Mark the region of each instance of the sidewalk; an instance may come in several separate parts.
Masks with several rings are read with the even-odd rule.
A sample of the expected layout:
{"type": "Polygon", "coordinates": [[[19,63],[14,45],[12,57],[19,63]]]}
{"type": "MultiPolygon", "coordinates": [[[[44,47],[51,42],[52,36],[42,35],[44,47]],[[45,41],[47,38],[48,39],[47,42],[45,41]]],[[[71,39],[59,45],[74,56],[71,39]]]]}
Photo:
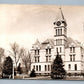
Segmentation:
{"type": "MultiPolygon", "coordinates": [[[[24,79],[35,80],[54,80],[50,78],[52,77],[48,76],[38,76],[36,77],[31,77],[25,78],[24,76],[24,79]]],[[[62,80],[84,80],[84,78],[82,77],[68,77],[64,79],[59,79],[62,80]]],[[[56,80],[58,80],[57,78],[56,80]]]]}
{"type": "Polygon", "coordinates": [[[31,77],[25,78],[24,76],[24,79],[36,80],[51,80],[51,77],[49,76],[38,76],[36,77],[31,77]]]}

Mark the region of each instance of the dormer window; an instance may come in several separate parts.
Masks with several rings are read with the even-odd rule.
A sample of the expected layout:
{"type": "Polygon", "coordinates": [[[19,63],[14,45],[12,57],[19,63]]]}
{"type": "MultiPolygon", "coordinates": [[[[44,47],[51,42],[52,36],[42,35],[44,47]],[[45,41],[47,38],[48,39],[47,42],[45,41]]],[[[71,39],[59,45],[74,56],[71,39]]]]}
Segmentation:
{"type": "Polygon", "coordinates": [[[70,52],[72,52],[72,47],[70,47],[70,52]]]}
{"type": "Polygon", "coordinates": [[[70,53],[75,53],[75,47],[70,47],[70,53]]]}
{"type": "Polygon", "coordinates": [[[75,47],[73,47],[73,53],[75,53],[75,47]]]}

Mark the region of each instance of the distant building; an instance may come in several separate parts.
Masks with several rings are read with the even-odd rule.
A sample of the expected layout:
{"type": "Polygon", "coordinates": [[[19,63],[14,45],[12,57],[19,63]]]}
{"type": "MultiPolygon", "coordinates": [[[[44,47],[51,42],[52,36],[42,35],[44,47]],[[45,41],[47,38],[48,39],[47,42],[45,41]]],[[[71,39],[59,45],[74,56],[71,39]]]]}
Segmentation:
{"type": "Polygon", "coordinates": [[[64,67],[67,72],[67,73],[72,74],[76,74],[80,73],[79,74],[83,72],[84,70],[84,49],[80,42],[76,41],[69,37],[67,37],[67,23],[62,12],[61,8],[60,7],[60,12],[59,17],[57,17],[56,21],[54,23],[54,31],[55,29],[54,39],[47,39],[43,42],[41,43],[37,40],[32,46],[31,52],[32,56],[32,60],[31,69],[33,69],[34,68],[37,74],[40,75],[49,75],[51,71],[51,65],[57,54],[58,51],[59,53],[59,54],[61,57],[65,66],[64,67]]]}

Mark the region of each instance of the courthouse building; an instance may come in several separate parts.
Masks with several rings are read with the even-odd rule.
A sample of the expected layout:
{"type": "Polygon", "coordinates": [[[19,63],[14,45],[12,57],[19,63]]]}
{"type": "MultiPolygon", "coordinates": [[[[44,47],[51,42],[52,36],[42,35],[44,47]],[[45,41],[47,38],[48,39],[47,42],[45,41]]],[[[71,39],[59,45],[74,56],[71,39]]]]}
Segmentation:
{"type": "Polygon", "coordinates": [[[67,37],[67,23],[64,16],[62,11],[60,7],[60,11],[59,16],[56,20],[53,25],[54,25],[54,28],[53,28],[55,32],[54,36],[53,34],[54,38],[55,39],[47,39],[43,42],[41,43],[37,40],[32,46],[31,52],[32,56],[32,58],[31,71],[34,67],[36,73],[40,75],[47,75],[51,73],[51,66],[53,62],[53,61],[56,57],[58,51],[59,53],[59,54],[61,57],[63,61],[64,65],[64,67],[67,73],[71,74],[75,74],[82,73],[84,70],[84,49],[80,42],[76,41],[69,37],[67,37]]]}

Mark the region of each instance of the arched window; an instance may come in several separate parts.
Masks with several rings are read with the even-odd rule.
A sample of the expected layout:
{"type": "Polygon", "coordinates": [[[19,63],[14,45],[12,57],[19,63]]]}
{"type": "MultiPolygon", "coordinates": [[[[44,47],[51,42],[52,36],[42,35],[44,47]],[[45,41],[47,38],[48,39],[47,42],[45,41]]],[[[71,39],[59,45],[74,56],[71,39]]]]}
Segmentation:
{"type": "Polygon", "coordinates": [[[39,55],[40,50],[38,49],[35,50],[35,55],[39,55]]]}
{"type": "Polygon", "coordinates": [[[70,55],[70,61],[72,61],[72,55],[70,55]]]}
{"type": "Polygon", "coordinates": [[[60,29],[61,34],[62,36],[62,29],[60,29]]]}
{"type": "Polygon", "coordinates": [[[69,70],[71,70],[71,64],[69,64],[68,67],[69,70]]]}
{"type": "Polygon", "coordinates": [[[75,53],[75,47],[73,47],[73,53],[75,53]]]}
{"type": "Polygon", "coordinates": [[[51,69],[51,65],[48,65],[48,71],[52,70],[51,69]]]}
{"type": "Polygon", "coordinates": [[[49,70],[50,66],[48,65],[48,72],[50,69],[49,70]]]}
{"type": "Polygon", "coordinates": [[[57,35],[57,28],[56,30],[56,37],[57,35]]]}
{"type": "Polygon", "coordinates": [[[77,64],[75,64],[74,68],[75,66],[75,70],[77,70],[77,64]]]}
{"type": "Polygon", "coordinates": [[[36,71],[38,71],[38,65],[36,65],[36,71]]]}
{"type": "Polygon", "coordinates": [[[47,71],[47,66],[45,64],[45,71],[47,71]]]}
{"type": "Polygon", "coordinates": [[[48,49],[46,49],[46,54],[48,54],[48,49]]]}
{"type": "Polygon", "coordinates": [[[75,53],[73,56],[73,61],[75,61],[75,53]]]}
{"type": "Polygon", "coordinates": [[[41,71],[41,65],[39,65],[39,71],[41,71]]]}
{"type": "Polygon", "coordinates": [[[60,35],[60,29],[58,29],[58,35],[60,35]]]}
{"type": "Polygon", "coordinates": [[[46,62],[48,62],[48,56],[46,56],[46,62]]]}

